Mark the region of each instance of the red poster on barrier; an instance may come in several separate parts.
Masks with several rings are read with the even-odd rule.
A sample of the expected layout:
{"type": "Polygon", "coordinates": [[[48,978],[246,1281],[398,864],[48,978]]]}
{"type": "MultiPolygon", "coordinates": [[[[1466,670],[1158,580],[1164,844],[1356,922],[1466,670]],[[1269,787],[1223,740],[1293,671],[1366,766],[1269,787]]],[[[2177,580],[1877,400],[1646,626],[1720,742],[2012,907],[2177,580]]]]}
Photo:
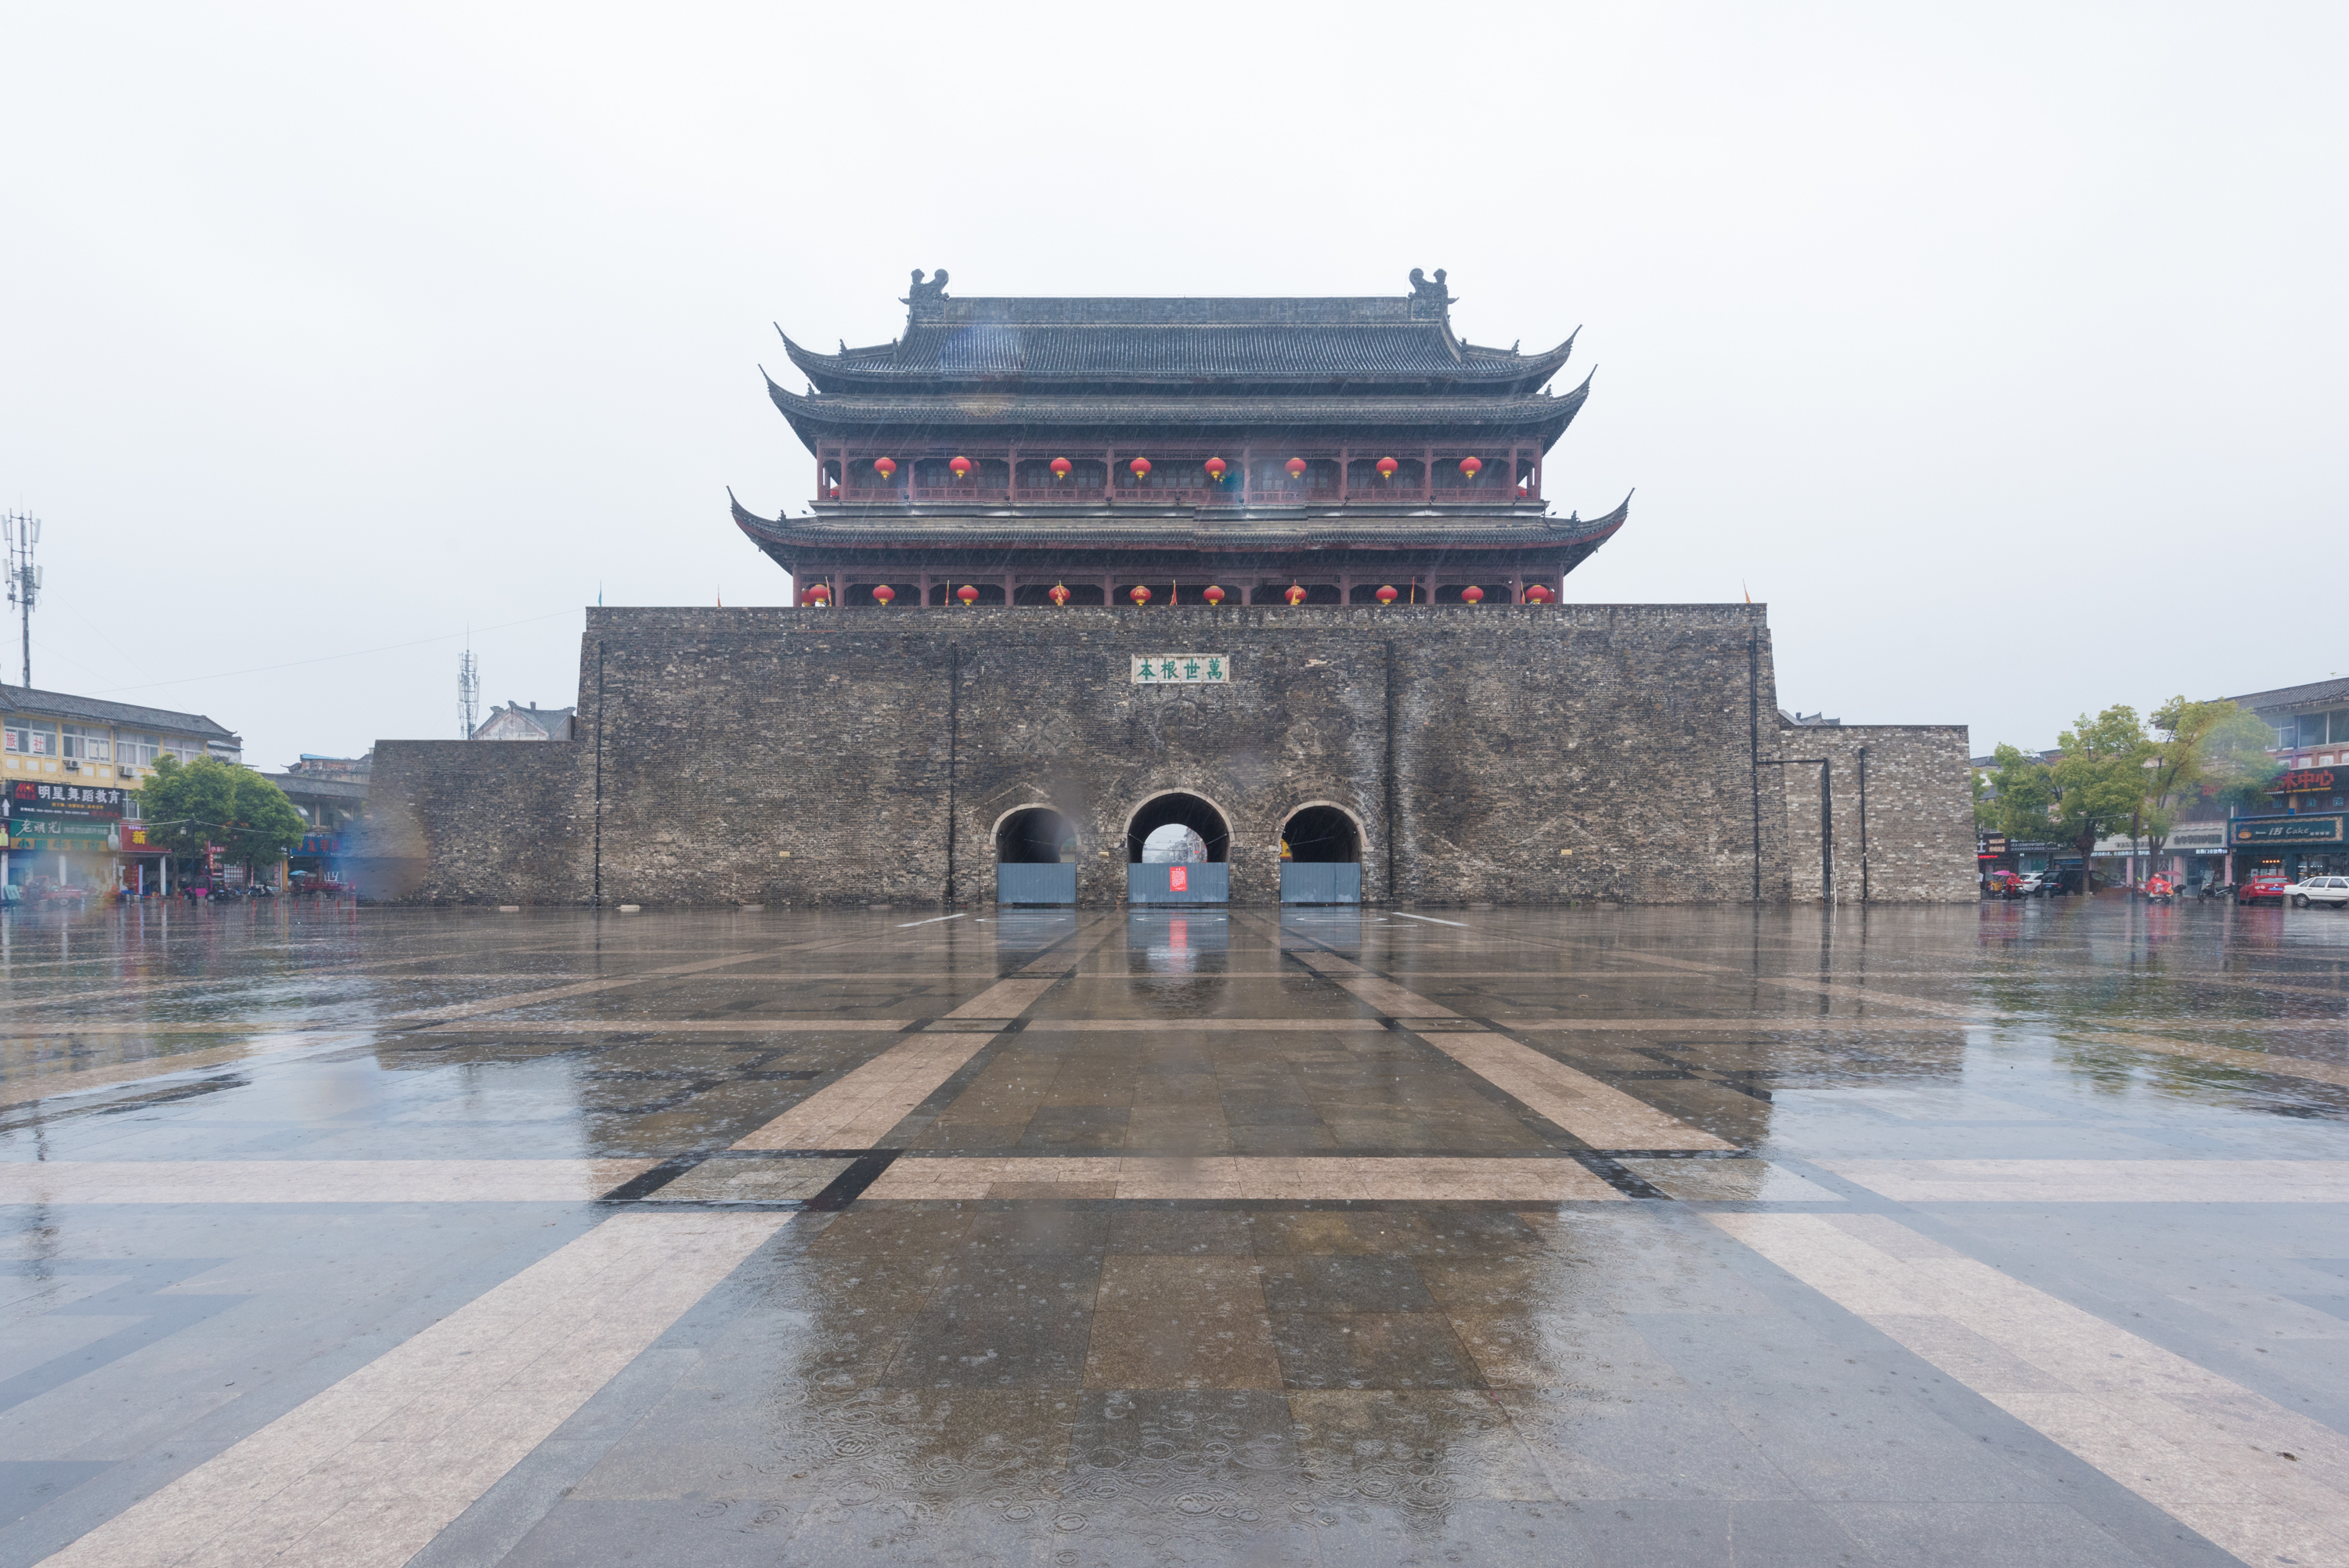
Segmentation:
{"type": "Polygon", "coordinates": [[[1187,867],[1176,865],[1170,868],[1169,876],[1169,889],[1174,892],[1187,892],[1187,867]]]}

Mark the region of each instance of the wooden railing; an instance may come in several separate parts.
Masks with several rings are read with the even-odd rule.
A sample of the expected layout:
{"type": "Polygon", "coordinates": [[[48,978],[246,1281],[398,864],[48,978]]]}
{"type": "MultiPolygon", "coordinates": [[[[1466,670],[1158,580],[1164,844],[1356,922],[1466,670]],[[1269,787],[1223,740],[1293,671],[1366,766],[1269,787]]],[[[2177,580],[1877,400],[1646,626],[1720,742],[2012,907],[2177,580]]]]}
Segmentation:
{"type": "Polygon", "coordinates": [[[1432,490],[1428,499],[1435,502],[1454,504],[1467,503],[1502,504],[1534,499],[1538,499],[1517,491],[1515,488],[1500,484],[1467,487],[1438,487],[1432,490]]]}
{"type": "Polygon", "coordinates": [[[960,500],[1002,502],[1009,500],[1009,493],[1006,489],[983,487],[976,484],[956,484],[945,486],[915,486],[912,491],[912,499],[918,501],[947,501],[960,500]]]}

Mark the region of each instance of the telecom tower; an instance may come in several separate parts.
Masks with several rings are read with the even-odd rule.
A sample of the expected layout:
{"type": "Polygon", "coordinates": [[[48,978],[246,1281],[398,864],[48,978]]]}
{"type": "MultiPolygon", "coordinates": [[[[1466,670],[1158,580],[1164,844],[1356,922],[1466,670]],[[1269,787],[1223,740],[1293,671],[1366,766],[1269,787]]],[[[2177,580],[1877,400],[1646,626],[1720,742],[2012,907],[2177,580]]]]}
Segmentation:
{"type": "Polygon", "coordinates": [[[0,514],[0,536],[5,542],[8,601],[21,611],[24,686],[31,687],[29,620],[41,585],[41,571],[35,562],[35,549],[42,529],[40,520],[23,513],[0,514]]]}
{"type": "Polygon", "coordinates": [[[469,645],[461,655],[460,676],[460,738],[471,740],[477,726],[480,697],[480,683],[477,664],[469,645]]]}

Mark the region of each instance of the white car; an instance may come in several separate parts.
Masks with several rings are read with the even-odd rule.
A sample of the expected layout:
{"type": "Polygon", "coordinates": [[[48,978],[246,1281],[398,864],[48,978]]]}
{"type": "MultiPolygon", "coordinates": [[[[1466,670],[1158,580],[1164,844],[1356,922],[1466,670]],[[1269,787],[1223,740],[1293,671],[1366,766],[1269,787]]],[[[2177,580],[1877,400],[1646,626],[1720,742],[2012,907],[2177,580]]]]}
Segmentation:
{"type": "Polygon", "coordinates": [[[2284,890],[2293,906],[2304,908],[2312,904],[2328,904],[2337,910],[2349,906],[2349,877],[2334,876],[2319,876],[2293,884],[2284,890]]]}

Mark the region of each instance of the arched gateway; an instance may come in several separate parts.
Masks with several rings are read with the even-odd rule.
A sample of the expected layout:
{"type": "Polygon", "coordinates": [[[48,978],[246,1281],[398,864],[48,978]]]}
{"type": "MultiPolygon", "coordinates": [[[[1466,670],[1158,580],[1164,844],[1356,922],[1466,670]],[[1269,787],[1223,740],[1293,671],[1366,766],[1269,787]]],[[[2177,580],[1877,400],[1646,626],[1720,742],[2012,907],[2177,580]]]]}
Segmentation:
{"type": "Polygon", "coordinates": [[[1351,812],[1328,802],[1313,802],[1297,809],[1284,823],[1281,833],[1280,895],[1282,903],[1360,903],[1362,896],[1361,877],[1362,832],[1351,812]]]}
{"type": "Polygon", "coordinates": [[[1203,797],[1185,791],[1168,791],[1146,799],[1129,819],[1125,838],[1128,900],[1134,903],[1219,903],[1229,902],[1229,856],[1233,842],[1226,818],[1219,808],[1203,797]]]}
{"type": "Polygon", "coordinates": [[[1062,814],[1048,807],[1031,806],[1008,812],[995,826],[998,903],[1073,904],[1076,901],[1075,828],[1062,814]]]}

